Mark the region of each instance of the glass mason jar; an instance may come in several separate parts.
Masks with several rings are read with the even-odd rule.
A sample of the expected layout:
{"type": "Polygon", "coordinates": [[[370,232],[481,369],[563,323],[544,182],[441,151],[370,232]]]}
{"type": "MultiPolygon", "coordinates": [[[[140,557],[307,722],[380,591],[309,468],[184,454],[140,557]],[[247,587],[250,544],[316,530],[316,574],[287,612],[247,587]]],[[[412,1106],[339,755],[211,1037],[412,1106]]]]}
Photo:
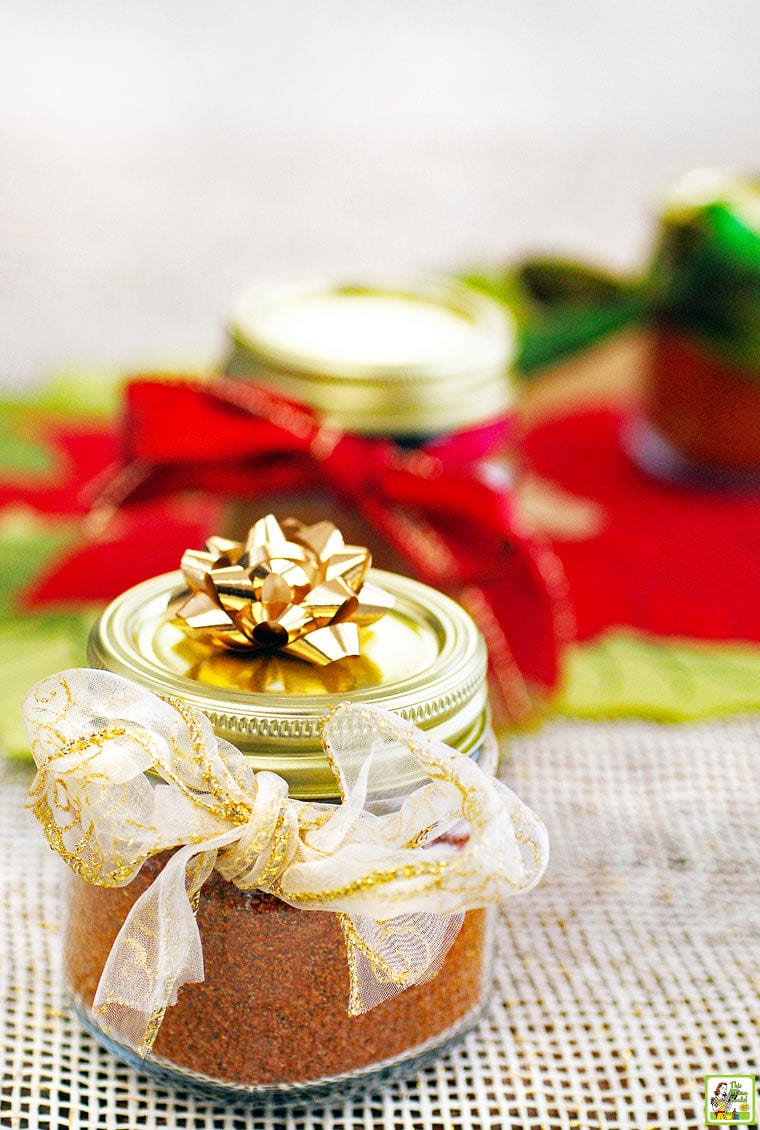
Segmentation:
{"type": "Polygon", "coordinates": [[[384,277],[353,280],[340,275],[261,282],[243,293],[233,304],[227,325],[232,348],[226,368],[228,375],[251,378],[317,410],[324,419],[343,430],[362,434],[389,435],[411,446],[436,436],[484,423],[513,407],[515,396],[510,370],[516,346],[513,320],[500,303],[447,276],[413,275],[402,278],[384,277]]]}
{"type": "Polygon", "coordinates": [[[760,182],[709,168],[689,173],[674,185],[666,198],[659,239],[651,269],[652,325],[645,378],[643,421],[637,423],[631,441],[634,457],[646,469],[662,477],[688,482],[741,487],[760,485],[760,182]]]}
{"type": "MultiPolygon", "coordinates": [[[[123,888],[102,888],[71,877],[65,972],[74,1005],[86,1027],[118,1057],[175,1085],[192,1085],[260,1099],[338,1096],[416,1069],[477,1023],[489,991],[492,910],[470,911],[438,974],[357,1017],[348,1016],[349,977],[345,942],[335,913],[296,909],[265,892],[240,890],[214,871],[201,890],[197,914],[204,954],[205,982],[185,986],[163,1018],[150,1058],[145,1060],[101,1031],[91,1005],[109,951],[131,907],[164,866],[167,857],[156,856],[123,888]]],[[[158,694],[169,695],[204,712],[218,735],[234,743],[255,770],[270,769],[286,779],[293,798],[337,802],[339,790],[319,740],[320,719],[339,702],[355,700],[393,710],[493,772],[496,750],[489,723],[484,642],[468,614],[447,597],[411,579],[371,569],[369,578],[394,595],[394,606],[377,625],[362,629],[362,655],[318,668],[283,654],[248,657],[198,644],[165,618],[167,600],[182,580],[180,573],[158,576],[125,592],[107,608],[91,633],[90,665],[119,674],[158,694]]],[[[391,811],[422,782],[405,762],[403,774],[384,773],[382,791],[367,798],[373,811],[391,811]]]]}

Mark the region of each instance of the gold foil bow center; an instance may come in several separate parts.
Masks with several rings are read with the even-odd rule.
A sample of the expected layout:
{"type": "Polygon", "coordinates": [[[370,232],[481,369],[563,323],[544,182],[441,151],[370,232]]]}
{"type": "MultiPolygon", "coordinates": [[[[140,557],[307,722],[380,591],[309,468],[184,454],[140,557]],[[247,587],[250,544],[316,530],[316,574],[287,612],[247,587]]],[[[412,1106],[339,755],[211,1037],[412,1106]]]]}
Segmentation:
{"type": "Polygon", "coordinates": [[[371,564],[371,554],[366,547],[347,545],[334,523],[324,521],[308,526],[291,517],[280,522],[271,514],[256,521],[244,543],[211,536],[202,551],[186,550],[181,565],[186,586],[173,593],[166,614],[190,636],[216,646],[241,651],[284,651],[319,666],[360,654],[358,628],[375,622],[394,605],[392,595],[365,579],[371,564]]]}

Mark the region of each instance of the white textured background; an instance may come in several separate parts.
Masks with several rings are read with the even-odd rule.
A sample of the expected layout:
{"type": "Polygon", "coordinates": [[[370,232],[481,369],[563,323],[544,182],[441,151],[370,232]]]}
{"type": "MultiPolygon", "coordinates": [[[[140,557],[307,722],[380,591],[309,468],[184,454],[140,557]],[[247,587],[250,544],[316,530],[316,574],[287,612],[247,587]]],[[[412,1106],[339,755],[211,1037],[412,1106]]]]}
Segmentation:
{"type": "Polygon", "coordinates": [[[639,263],[651,236],[651,204],[668,178],[691,165],[716,162],[760,166],[760,3],[756,0],[534,0],[269,0],[0,0],[0,383],[27,383],[61,364],[203,359],[219,347],[221,318],[231,294],[254,275],[298,267],[448,265],[546,247],[594,255],[617,267],[639,263]]]}

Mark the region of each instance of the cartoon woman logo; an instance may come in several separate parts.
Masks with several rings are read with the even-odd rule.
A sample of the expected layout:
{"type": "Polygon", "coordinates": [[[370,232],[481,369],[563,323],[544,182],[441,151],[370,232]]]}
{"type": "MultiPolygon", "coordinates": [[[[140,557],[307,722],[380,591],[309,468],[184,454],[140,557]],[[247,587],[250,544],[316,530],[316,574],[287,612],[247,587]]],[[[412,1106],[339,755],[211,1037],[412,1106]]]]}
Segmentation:
{"type": "Polygon", "coordinates": [[[725,1081],[721,1081],[716,1087],[713,1095],[710,1100],[712,1109],[715,1116],[716,1120],[733,1120],[733,1117],[736,1112],[736,1105],[730,1098],[728,1085],[725,1081]]]}

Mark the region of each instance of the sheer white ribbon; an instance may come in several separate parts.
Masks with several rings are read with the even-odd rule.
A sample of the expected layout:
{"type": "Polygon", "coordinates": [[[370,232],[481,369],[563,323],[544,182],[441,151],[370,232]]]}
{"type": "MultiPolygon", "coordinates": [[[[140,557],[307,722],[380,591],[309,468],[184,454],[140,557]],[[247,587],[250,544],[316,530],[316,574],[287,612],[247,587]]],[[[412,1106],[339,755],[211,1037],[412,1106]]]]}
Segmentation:
{"type": "Polygon", "coordinates": [[[139,897],[121,928],[101,976],[93,1007],[105,1031],[147,1055],[167,1007],[176,1002],[179,987],[204,979],[201,940],[194,913],[198,894],[213,868],[240,888],[265,890],[297,908],[338,912],[343,929],[351,978],[350,1013],[362,1013],[406,987],[434,977],[457,934],[465,911],[492,904],[535,885],[549,861],[546,828],[510,789],[483,771],[472,759],[436,741],[396,715],[360,704],[344,703],[324,720],[323,745],[338,782],[343,802],[334,805],[290,799],[286,781],[272,772],[254,773],[237,748],[215,736],[207,718],[180,701],[157,696],[119,676],[103,671],[71,670],[44,679],[26,696],[24,717],[38,771],[30,792],[30,805],[52,845],[85,880],[104,886],[128,885],[147,858],[167,849],[176,849],[151,886],[139,897]],[[425,779],[394,812],[377,815],[365,807],[368,796],[382,794],[382,783],[412,768],[425,779]],[[466,835],[447,838],[445,833],[464,822],[466,835]]]}

